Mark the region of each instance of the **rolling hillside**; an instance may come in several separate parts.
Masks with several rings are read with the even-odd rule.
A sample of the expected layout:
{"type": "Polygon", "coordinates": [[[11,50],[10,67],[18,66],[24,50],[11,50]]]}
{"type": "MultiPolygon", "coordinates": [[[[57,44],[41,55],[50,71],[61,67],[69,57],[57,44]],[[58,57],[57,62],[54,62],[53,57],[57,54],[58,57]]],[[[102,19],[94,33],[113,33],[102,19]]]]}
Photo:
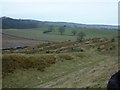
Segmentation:
{"type": "MultiPolygon", "coordinates": [[[[75,41],[78,33],[80,32],[84,32],[86,35],[85,39],[100,37],[112,38],[117,36],[118,31],[113,29],[117,28],[118,27],[107,26],[109,27],[106,26],[103,28],[100,27],[102,26],[97,25],[97,26],[97,28],[92,28],[95,27],[96,27],[96,26],[93,26],[95,25],[88,27],[90,28],[86,27],[90,25],[79,24],[63,22],[47,22],[32,20],[17,19],[13,19],[8,17],[2,17],[1,20],[2,18],[2,23],[3,27],[2,27],[3,29],[1,33],[3,33],[3,35],[6,35],[20,38],[28,40],[29,38],[29,40],[46,41],[61,41],[70,40],[75,41]],[[65,26],[65,31],[63,35],[60,35],[59,29],[61,26],[65,26]],[[46,30],[47,32],[52,25],[52,32],[44,33],[46,30]],[[76,35],[74,35],[73,36],[72,31],[76,31],[76,35]],[[104,28],[106,27],[107,28],[106,29],[104,28]],[[107,29],[109,28],[110,28],[109,30],[107,29]],[[111,30],[112,29],[114,30],[111,30]]],[[[6,37],[3,37],[4,42],[5,41],[4,38],[6,37]]]]}
{"type": "Polygon", "coordinates": [[[88,38],[103,37],[109,38],[116,37],[118,35],[118,31],[116,30],[108,30],[96,29],[92,29],[76,28],[66,28],[66,29],[63,35],[60,35],[60,33],[58,29],[58,27],[54,27],[54,28],[53,32],[48,33],[44,34],[43,32],[48,28],[42,28],[26,29],[4,29],[2,33],[15,36],[18,37],[29,39],[37,40],[41,40],[56,41],[61,41],[70,40],[75,41],[77,36],[75,35],[76,36],[72,35],[71,31],[72,32],[74,30],[78,31],[76,32],[78,33],[82,31],[83,32],[85,32],[86,36],[85,38],[88,39],[88,38]]]}
{"type": "Polygon", "coordinates": [[[114,42],[114,40],[103,38],[95,38],[97,39],[92,39],[81,43],[68,41],[56,43],[48,43],[30,47],[24,49],[20,49],[10,50],[3,51],[3,62],[2,60],[3,66],[3,87],[6,88],[6,87],[13,88],[106,88],[109,80],[112,74],[113,75],[118,69],[118,59],[117,52],[118,48],[117,37],[114,42]]]}
{"type": "Polygon", "coordinates": [[[42,21],[27,19],[15,19],[8,17],[2,17],[1,16],[0,21],[2,21],[2,28],[5,29],[23,29],[38,28],[44,26],[52,26],[50,25],[57,26],[62,26],[66,25],[64,26],[75,28],[75,27],[82,28],[86,28],[101,29],[111,29],[116,30],[119,28],[117,26],[109,25],[90,25],[82,24],[67,22],[54,22],[42,21]]]}
{"type": "Polygon", "coordinates": [[[112,75],[118,71],[118,44],[120,40],[118,36],[118,31],[116,26],[110,26],[102,25],[102,26],[78,24],[73,23],[59,22],[46,22],[33,20],[11,19],[13,18],[4,17],[3,23],[3,29],[0,29],[0,35],[2,35],[3,47],[6,47],[2,51],[2,87],[5,88],[85,88],[89,89],[98,88],[106,88],[109,80],[112,75]],[[77,41],[77,37],[80,32],[84,32],[85,38],[81,42],[77,41]],[[60,30],[61,26],[64,31],[61,35],[60,30]],[[76,31],[75,36],[71,31],[76,31]],[[28,46],[24,48],[24,46],[28,46]]]}

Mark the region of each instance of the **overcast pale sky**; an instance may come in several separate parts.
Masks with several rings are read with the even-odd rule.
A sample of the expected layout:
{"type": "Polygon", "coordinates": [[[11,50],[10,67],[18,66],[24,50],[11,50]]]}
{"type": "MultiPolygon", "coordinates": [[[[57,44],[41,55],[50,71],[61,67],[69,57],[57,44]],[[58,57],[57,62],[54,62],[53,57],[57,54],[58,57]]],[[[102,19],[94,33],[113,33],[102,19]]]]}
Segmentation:
{"type": "Polygon", "coordinates": [[[118,23],[118,1],[120,0],[1,0],[1,8],[0,12],[3,12],[1,13],[0,14],[2,16],[6,16],[16,18],[30,19],[34,19],[44,21],[58,21],[69,22],[73,22],[87,24],[102,24],[113,25],[117,25],[118,23]]]}

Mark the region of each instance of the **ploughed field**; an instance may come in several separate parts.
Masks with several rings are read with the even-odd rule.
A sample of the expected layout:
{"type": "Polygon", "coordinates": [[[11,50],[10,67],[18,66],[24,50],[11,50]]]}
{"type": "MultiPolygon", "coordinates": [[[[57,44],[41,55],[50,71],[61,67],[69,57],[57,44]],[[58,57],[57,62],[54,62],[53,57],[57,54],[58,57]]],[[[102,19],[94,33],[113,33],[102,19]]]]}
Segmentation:
{"type": "Polygon", "coordinates": [[[106,88],[109,79],[110,79],[111,75],[118,71],[118,52],[117,54],[118,47],[118,38],[114,37],[116,38],[97,38],[87,39],[82,42],[73,41],[71,40],[59,42],[48,42],[24,48],[14,49],[3,50],[3,55],[2,66],[3,72],[2,70],[3,76],[3,88],[8,88],[6,87],[13,88],[44,88],[42,87],[51,88],[56,88],[54,87],[61,88],[106,88]]]}
{"type": "Polygon", "coordinates": [[[14,36],[7,34],[2,34],[2,47],[3,49],[8,48],[22,47],[27,46],[32,46],[43,43],[46,43],[48,41],[36,40],[30,39],[22,38],[14,36]]]}

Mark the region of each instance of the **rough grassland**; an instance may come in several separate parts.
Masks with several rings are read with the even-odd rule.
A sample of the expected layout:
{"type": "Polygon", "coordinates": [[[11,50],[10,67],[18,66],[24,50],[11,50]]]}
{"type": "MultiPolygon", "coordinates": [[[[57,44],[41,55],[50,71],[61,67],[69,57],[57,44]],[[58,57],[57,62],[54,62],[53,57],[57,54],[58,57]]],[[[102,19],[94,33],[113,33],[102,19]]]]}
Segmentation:
{"type": "MultiPolygon", "coordinates": [[[[33,87],[37,88],[44,87],[59,87],[64,88],[64,87],[68,88],[73,87],[85,88],[89,87],[94,88],[99,88],[97,87],[105,88],[109,79],[113,73],[115,73],[117,70],[117,58],[112,56],[100,55],[93,52],[91,52],[88,54],[92,53],[92,57],[91,55],[87,57],[82,58],[78,57],[77,57],[72,60],[66,60],[60,61],[50,67],[46,68],[47,69],[43,72],[42,72],[38,70],[33,68],[26,70],[19,70],[19,69],[14,72],[14,74],[12,74],[10,73],[7,77],[3,78],[3,87],[33,87]]],[[[72,53],[72,55],[76,55],[76,53],[72,53]]]]}
{"type": "MultiPolygon", "coordinates": [[[[4,52],[4,55],[3,55],[5,59],[4,60],[10,60],[9,58],[10,57],[12,58],[11,60],[20,61],[19,62],[19,63],[17,61],[16,71],[15,69],[12,73],[10,72],[6,72],[7,74],[8,75],[3,78],[3,87],[24,88],[43,88],[41,87],[48,88],[56,88],[54,87],[61,88],[106,88],[109,78],[110,80],[111,75],[118,71],[118,67],[117,42],[112,41],[108,39],[102,39],[104,38],[95,40],[91,41],[89,44],[85,44],[85,42],[81,43],[73,42],[66,42],[55,44],[48,44],[50,45],[36,47],[37,49],[41,49],[41,47],[43,47],[43,51],[35,52],[37,53],[33,52],[37,50],[31,48],[32,53],[31,54],[27,54],[26,55],[25,50],[18,51],[20,50],[14,50],[12,54],[7,52],[4,52]],[[51,48],[56,46],[55,50],[61,50],[63,51],[52,53],[54,52],[46,52],[46,49],[50,50],[54,50],[51,48]],[[80,46],[82,49],[83,47],[83,51],[77,51],[72,48],[73,51],[69,51],[72,46],[78,50],[80,46]],[[46,65],[44,67],[44,71],[38,70],[38,66],[43,69],[42,65],[46,65]],[[29,61],[35,62],[35,67],[34,64],[29,63],[29,61]],[[53,59],[55,63],[51,64],[50,63],[53,59]],[[20,63],[24,61],[27,61],[21,65],[20,63]],[[40,57],[45,56],[44,60],[40,57]],[[16,55],[16,57],[12,57],[11,55],[16,55]],[[43,63],[43,64],[40,63],[41,59],[43,63]],[[52,60],[50,57],[48,56],[52,56],[52,60]],[[32,58],[27,58],[25,57],[30,57],[32,58]],[[8,57],[5,56],[5,55],[9,56],[8,57]],[[37,67],[37,63],[39,63],[38,65],[37,67]],[[22,65],[19,67],[17,66],[22,65]],[[24,55],[25,59],[23,57],[24,55]],[[25,67],[28,66],[27,68],[25,67]],[[19,60],[18,59],[19,56],[19,60]]],[[[5,66],[3,66],[6,70],[5,66]]],[[[8,70],[11,68],[6,69],[8,70]]]]}

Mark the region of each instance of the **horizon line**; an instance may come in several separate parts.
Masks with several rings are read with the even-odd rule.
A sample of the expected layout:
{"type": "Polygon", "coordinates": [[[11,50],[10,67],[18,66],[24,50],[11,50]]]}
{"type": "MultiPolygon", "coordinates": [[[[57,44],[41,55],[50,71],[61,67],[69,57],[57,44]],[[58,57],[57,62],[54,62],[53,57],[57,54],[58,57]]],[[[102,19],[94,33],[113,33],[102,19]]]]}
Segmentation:
{"type": "Polygon", "coordinates": [[[54,20],[56,21],[52,20],[54,21],[50,20],[43,20],[31,18],[17,18],[6,16],[0,16],[0,18],[7,17],[5,18],[17,19],[28,20],[32,20],[44,22],[52,22],[65,23],[73,23],[77,24],[90,25],[99,25],[112,26],[119,26],[120,24],[102,24],[98,23],[100,24],[96,23],[98,24],[92,23],[82,23],[76,22],[72,21],[74,22],[70,21],[59,21],[61,20],[58,21],[54,20]]]}

